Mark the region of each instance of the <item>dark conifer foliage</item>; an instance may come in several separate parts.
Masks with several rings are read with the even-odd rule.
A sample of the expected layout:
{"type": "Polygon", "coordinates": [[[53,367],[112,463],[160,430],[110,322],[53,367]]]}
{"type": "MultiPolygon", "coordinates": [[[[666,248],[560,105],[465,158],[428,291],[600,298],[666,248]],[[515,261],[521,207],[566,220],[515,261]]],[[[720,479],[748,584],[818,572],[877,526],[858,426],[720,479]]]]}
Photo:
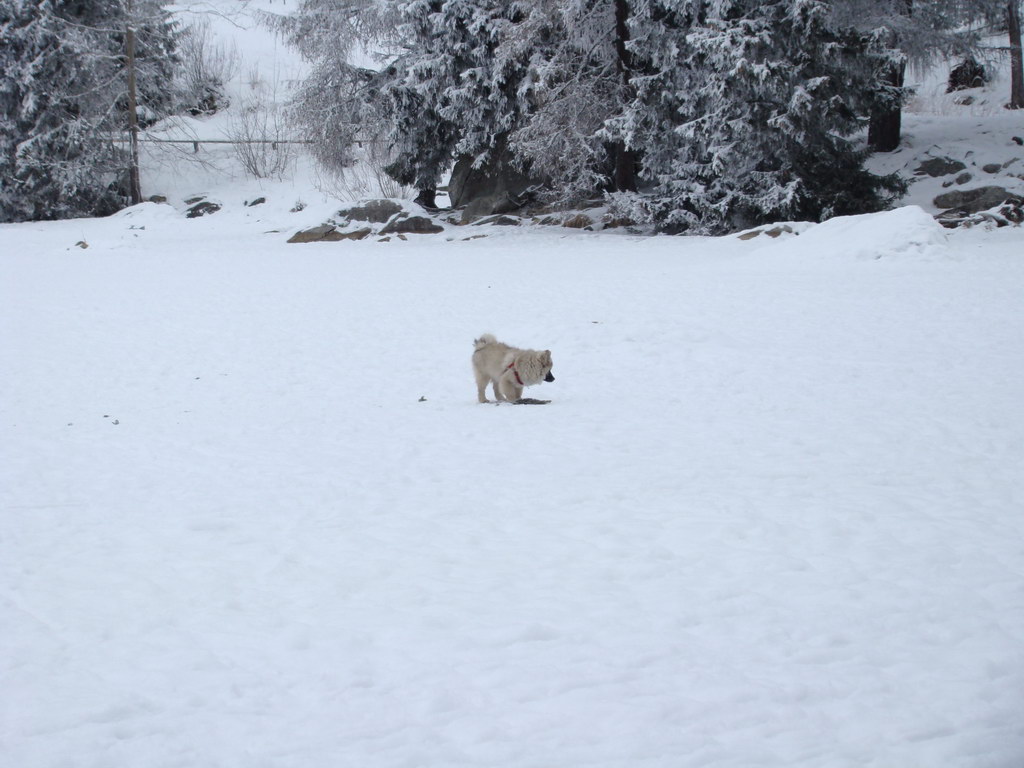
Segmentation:
{"type": "Polygon", "coordinates": [[[619,206],[636,218],[652,219],[673,231],[720,232],[773,220],[802,219],[819,220],[836,215],[880,210],[902,186],[896,178],[875,176],[863,168],[867,152],[853,136],[862,129],[875,97],[873,71],[890,53],[852,30],[834,27],[828,3],[811,0],[730,0],[714,3],[662,0],[646,4],[646,13],[637,16],[634,58],[643,61],[649,74],[636,78],[637,97],[611,125],[643,156],[642,176],[650,185],[643,194],[618,197],[619,206]]]}
{"type": "Polygon", "coordinates": [[[567,203],[606,193],[621,212],[671,231],[719,232],[772,219],[811,218],[879,210],[902,188],[895,178],[874,176],[864,169],[866,150],[861,133],[881,101],[877,73],[903,56],[882,39],[842,22],[824,0],[644,0],[353,0],[340,6],[323,0],[307,0],[290,29],[314,63],[316,72],[297,103],[304,124],[323,135],[317,149],[323,159],[341,166],[352,159],[346,148],[356,134],[371,132],[386,142],[393,156],[390,172],[402,182],[426,189],[435,186],[458,156],[484,163],[497,147],[508,148],[517,163],[547,185],[547,198],[567,203]],[[351,50],[358,42],[382,53],[379,70],[356,72],[338,52],[351,50]]]}
{"type": "Polygon", "coordinates": [[[124,142],[113,140],[126,136],[128,100],[125,41],[130,23],[135,28],[137,100],[141,120],[152,119],[173,109],[174,91],[169,87],[176,64],[174,28],[160,3],[138,0],[130,4],[117,0],[0,0],[0,219],[7,221],[48,219],[109,214],[125,204],[130,155],[124,142]]]}

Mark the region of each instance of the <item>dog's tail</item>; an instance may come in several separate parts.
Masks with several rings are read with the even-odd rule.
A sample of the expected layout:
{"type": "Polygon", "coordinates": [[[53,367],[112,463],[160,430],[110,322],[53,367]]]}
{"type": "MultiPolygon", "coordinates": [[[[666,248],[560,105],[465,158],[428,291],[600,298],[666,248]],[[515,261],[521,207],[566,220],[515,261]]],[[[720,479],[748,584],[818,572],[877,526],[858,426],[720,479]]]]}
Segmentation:
{"type": "Polygon", "coordinates": [[[474,350],[478,350],[489,344],[496,343],[496,338],[491,334],[482,334],[479,338],[474,340],[474,350]]]}

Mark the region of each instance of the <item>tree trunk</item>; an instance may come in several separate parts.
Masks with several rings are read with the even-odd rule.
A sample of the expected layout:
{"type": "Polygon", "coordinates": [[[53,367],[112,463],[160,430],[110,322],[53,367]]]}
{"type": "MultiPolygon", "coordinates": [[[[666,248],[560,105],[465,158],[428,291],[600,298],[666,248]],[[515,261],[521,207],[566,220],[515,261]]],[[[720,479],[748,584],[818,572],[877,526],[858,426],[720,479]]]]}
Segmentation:
{"type": "Polygon", "coordinates": [[[132,0],[127,0],[126,5],[127,18],[126,39],[126,50],[128,86],[128,118],[130,145],[129,191],[132,204],[137,204],[142,202],[141,188],[139,174],[139,129],[138,125],[135,59],[135,36],[132,0]]]}
{"type": "Polygon", "coordinates": [[[616,191],[637,191],[636,174],[636,153],[626,147],[624,143],[620,141],[613,146],[614,158],[614,171],[613,184],[616,191]]]}
{"type": "Polygon", "coordinates": [[[1010,101],[1006,106],[1011,109],[1019,109],[1024,108],[1024,65],[1022,61],[1021,18],[1019,0],[1008,0],[1007,7],[1007,15],[1011,68],[1011,92],[1010,101]]]}
{"type": "MultiPolygon", "coordinates": [[[[896,150],[900,144],[902,109],[898,103],[895,107],[879,109],[870,116],[868,135],[868,145],[874,152],[888,152],[896,150]]],[[[904,85],[905,69],[905,64],[892,66],[885,79],[886,85],[900,88],[904,85]]]]}
{"type": "MultiPolygon", "coordinates": [[[[868,145],[874,152],[886,152],[895,151],[899,145],[901,134],[902,104],[898,103],[894,106],[880,108],[870,115],[868,135],[868,145]]],[[[890,65],[884,77],[884,87],[902,88],[904,84],[906,64],[890,65]]],[[[913,16],[914,0],[904,0],[899,14],[908,17],[913,16]]],[[[896,46],[900,44],[898,36],[894,39],[896,46]]]]}
{"type": "Polygon", "coordinates": [[[436,203],[436,189],[430,188],[419,189],[417,195],[413,202],[419,205],[429,211],[435,211],[439,209],[436,203]]]}
{"type": "MultiPolygon", "coordinates": [[[[627,44],[629,40],[629,31],[627,23],[629,14],[628,0],[614,0],[616,66],[627,94],[632,94],[631,77],[631,64],[627,44]]],[[[637,160],[636,153],[627,147],[624,141],[620,140],[614,144],[612,149],[614,158],[613,186],[616,191],[637,191],[636,168],[637,160]]]]}

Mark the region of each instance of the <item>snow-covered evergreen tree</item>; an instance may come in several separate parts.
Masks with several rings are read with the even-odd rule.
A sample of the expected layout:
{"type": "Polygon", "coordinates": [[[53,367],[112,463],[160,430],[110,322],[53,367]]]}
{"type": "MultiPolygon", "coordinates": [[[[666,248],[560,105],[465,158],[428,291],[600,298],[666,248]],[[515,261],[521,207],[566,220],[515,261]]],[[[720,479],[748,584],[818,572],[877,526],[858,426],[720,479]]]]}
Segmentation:
{"type": "Polygon", "coordinates": [[[529,54],[511,47],[499,48],[529,13],[536,0],[352,0],[340,3],[329,0],[304,0],[293,18],[278,19],[274,22],[313,64],[313,71],[295,99],[295,115],[305,135],[313,140],[314,155],[327,167],[338,171],[351,163],[356,140],[366,139],[387,144],[392,160],[388,171],[403,184],[425,189],[435,187],[457,156],[469,155],[481,164],[507,143],[508,134],[518,126],[528,105],[529,88],[524,87],[529,54]],[[373,51],[380,64],[374,69],[353,65],[354,53],[373,51]]]}
{"type": "Polygon", "coordinates": [[[834,4],[819,0],[487,0],[355,0],[339,5],[325,0],[305,0],[300,43],[317,65],[299,103],[309,132],[318,137],[322,160],[348,162],[347,148],[357,136],[384,136],[394,152],[393,174],[404,183],[426,188],[436,185],[454,157],[469,155],[482,164],[496,149],[509,147],[521,165],[549,181],[552,197],[568,202],[601,190],[617,192],[617,203],[667,228],[718,231],[771,218],[814,218],[879,209],[899,186],[894,178],[878,178],[864,170],[865,151],[851,138],[878,101],[877,70],[895,54],[878,39],[836,23],[834,4]],[[373,71],[352,67],[349,54],[360,41],[382,52],[383,66],[373,71]],[[638,171],[642,189],[632,191],[638,171]]]}
{"type": "Polygon", "coordinates": [[[645,63],[633,80],[638,95],[620,117],[609,121],[608,132],[620,135],[643,155],[643,177],[652,185],[643,195],[617,196],[617,203],[632,215],[655,220],[667,229],[718,232],[775,219],[823,219],[829,216],[877,210],[887,205],[887,193],[901,188],[896,178],[873,176],[862,167],[866,154],[850,137],[862,126],[873,97],[873,58],[887,53],[870,49],[864,37],[833,28],[829,4],[818,0],[715,0],[706,3],[687,0],[650,0],[634,15],[634,57],[645,63]]]}
{"type": "Polygon", "coordinates": [[[635,157],[619,137],[608,134],[606,123],[620,114],[632,96],[632,58],[628,52],[628,4],[623,0],[534,0],[520,23],[509,28],[507,37],[498,48],[499,55],[529,62],[520,83],[520,91],[529,96],[529,104],[512,136],[512,148],[529,163],[535,173],[549,180],[552,198],[563,201],[579,200],[602,190],[633,189],[635,184],[635,157]]]}
{"type": "MultiPolygon", "coordinates": [[[[135,32],[135,62],[139,119],[142,124],[146,125],[166,116],[177,113],[181,105],[182,95],[175,85],[182,63],[179,49],[181,32],[177,24],[172,18],[165,0],[134,0],[129,4],[124,0],[118,0],[112,8],[115,29],[133,24],[135,32]]],[[[113,35],[112,41],[118,52],[124,51],[123,33],[118,30],[113,35]]],[[[127,78],[121,77],[121,83],[127,78]]]]}
{"type": "Polygon", "coordinates": [[[351,163],[355,138],[376,138],[388,143],[395,158],[390,170],[403,183],[423,188],[436,185],[455,157],[470,156],[479,165],[510,148],[521,165],[550,180],[556,197],[568,200],[607,186],[615,171],[614,141],[601,132],[605,121],[625,103],[621,50],[616,50],[616,6],[625,7],[625,0],[350,0],[341,4],[327,0],[304,0],[295,19],[276,22],[315,65],[296,102],[296,113],[306,136],[313,138],[318,159],[336,169],[351,163]],[[381,67],[372,71],[351,65],[351,53],[361,45],[380,53],[381,67]]]}
{"type": "Polygon", "coordinates": [[[528,107],[529,90],[523,87],[527,63],[511,49],[498,50],[501,44],[524,19],[531,3],[489,0],[388,0],[399,20],[398,36],[406,45],[384,71],[379,92],[382,97],[396,159],[392,169],[399,180],[422,189],[435,186],[456,156],[470,156],[479,165],[504,146],[509,133],[519,125],[528,107]]]}
{"type": "Polygon", "coordinates": [[[972,23],[991,14],[993,6],[998,5],[1000,15],[1003,10],[1002,0],[836,0],[831,3],[834,27],[853,29],[864,36],[873,48],[887,50],[889,55],[877,57],[875,70],[876,94],[869,127],[868,142],[872,149],[885,152],[895,150],[900,142],[902,105],[909,94],[904,85],[907,64],[928,65],[941,56],[969,56],[977,53],[979,41],[978,30],[972,23]]]}
{"type": "Polygon", "coordinates": [[[98,79],[87,61],[94,48],[92,39],[60,17],[59,3],[52,1],[0,0],[0,54],[3,58],[0,79],[2,157],[0,161],[0,216],[4,220],[60,218],[88,213],[105,214],[116,209],[119,197],[110,187],[113,172],[124,164],[117,147],[97,137],[97,122],[92,117],[98,79]]]}
{"type": "MultiPolygon", "coordinates": [[[[84,3],[65,0],[0,0],[0,220],[46,219],[110,213],[124,203],[123,183],[130,159],[123,144],[114,141],[126,128],[128,107],[125,44],[129,7],[117,0],[84,3]]],[[[158,2],[136,0],[131,7],[137,27],[137,57],[138,107],[153,116],[171,107],[167,86],[173,66],[174,32],[167,15],[158,2]]]]}

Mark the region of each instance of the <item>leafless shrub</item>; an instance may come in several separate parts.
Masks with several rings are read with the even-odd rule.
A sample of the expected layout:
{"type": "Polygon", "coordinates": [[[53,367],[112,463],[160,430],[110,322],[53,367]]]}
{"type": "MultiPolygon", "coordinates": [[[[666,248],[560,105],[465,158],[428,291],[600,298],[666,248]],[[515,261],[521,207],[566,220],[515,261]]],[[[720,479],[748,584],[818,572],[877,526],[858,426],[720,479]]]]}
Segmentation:
{"type": "Polygon", "coordinates": [[[228,104],[225,88],[226,83],[238,73],[240,56],[234,43],[229,46],[215,42],[208,19],[200,19],[189,26],[183,34],[180,49],[182,60],[182,89],[185,95],[185,107],[194,115],[214,113],[228,104]]]}
{"type": "Polygon", "coordinates": [[[248,73],[246,78],[246,82],[250,90],[255,92],[261,90],[264,84],[263,78],[261,74],[259,63],[255,63],[250,65],[248,73]]]}
{"type": "Polygon", "coordinates": [[[386,173],[385,169],[393,160],[392,153],[386,143],[380,140],[357,141],[353,154],[355,160],[350,166],[339,170],[331,170],[322,167],[318,186],[324,191],[340,199],[355,199],[378,196],[399,199],[411,197],[412,189],[399,183],[386,173]]]}
{"type": "Polygon", "coordinates": [[[294,144],[290,142],[285,122],[279,109],[257,96],[249,99],[243,107],[229,119],[226,134],[233,143],[235,155],[247,173],[256,178],[283,178],[293,165],[296,153],[294,144]]]}

